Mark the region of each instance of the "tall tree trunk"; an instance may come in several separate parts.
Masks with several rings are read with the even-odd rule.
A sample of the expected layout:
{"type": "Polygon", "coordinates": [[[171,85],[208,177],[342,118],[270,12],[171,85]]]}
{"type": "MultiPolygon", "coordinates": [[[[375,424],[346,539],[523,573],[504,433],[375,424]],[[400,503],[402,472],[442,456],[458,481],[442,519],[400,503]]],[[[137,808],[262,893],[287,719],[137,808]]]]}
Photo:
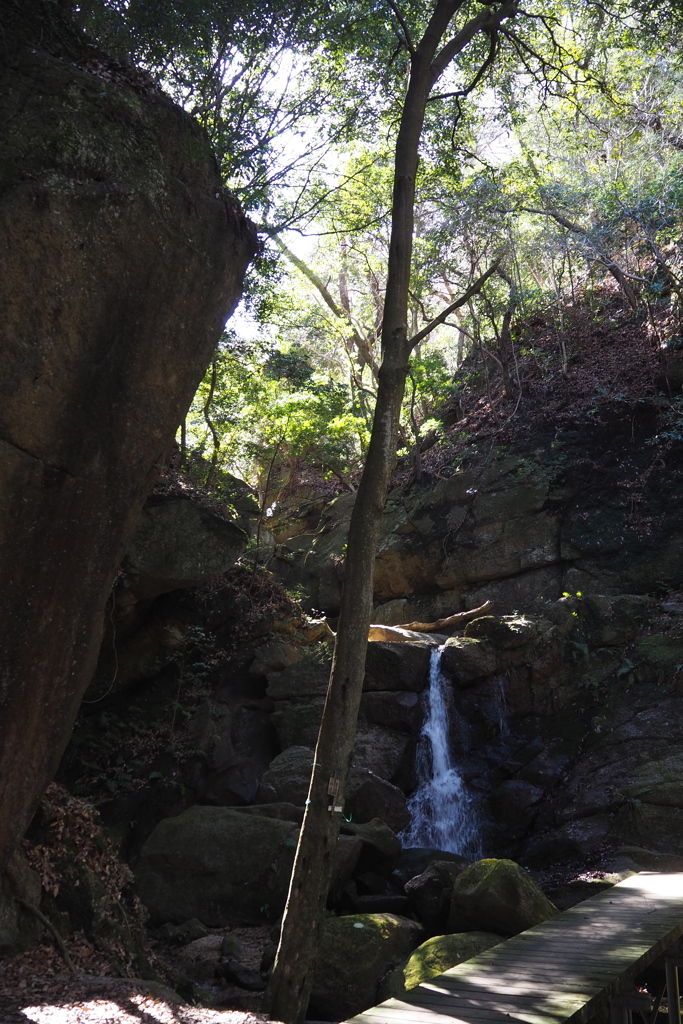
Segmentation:
{"type": "Polygon", "coordinates": [[[264,1001],[264,1010],[274,1019],[296,1024],[304,1020],[311,990],[333,860],[353,748],[364,675],[366,647],[372,607],[374,564],[379,528],[395,458],[400,411],[411,349],[426,333],[409,338],[407,322],[418,150],[429,92],[452,59],[481,31],[493,33],[502,20],[516,13],[514,3],[482,11],[438,49],[462,0],[438,0],[419,46],[411,51],[411,71],[395,151],[392,221],[382,335],[382,361],[378,377],[377,400],[368,454],[351,518],[340,617],[330,679],[317,745],[308,799],[298,845],[276,959],[264,1001]]]}

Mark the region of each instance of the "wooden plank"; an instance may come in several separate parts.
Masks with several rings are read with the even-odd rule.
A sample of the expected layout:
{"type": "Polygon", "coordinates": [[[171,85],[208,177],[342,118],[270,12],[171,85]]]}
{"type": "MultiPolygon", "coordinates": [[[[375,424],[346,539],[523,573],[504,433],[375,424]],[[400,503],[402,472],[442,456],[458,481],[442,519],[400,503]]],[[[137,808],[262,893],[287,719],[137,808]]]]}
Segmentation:
{"type": "Polygon", "coordinates": [[[498,945],[407,993],[404,1000],[390,1000],[351,1019],[356,1024],[507,1024],[515,1020],[529,1024],[582,1024],[604,1003],[683,934],[683,874],[641,873],[550,920],[498,945]]]}
{"type": "MultiPolygon", "coordinates": [[[[466,1012],[461,1015],[455,1008],[447,1008],[445,1012],[432,1008],[410,1006],[400,1009],[385,1009],[382,1005],[357,1016],[352,1020],[368,1024],[380,1024],[384,1021],[388,1024],[435,1024],[459,1022],[459,1024],[471,1024],[473,1018],[466,1012]]],[[[557,1018],[532,1011],[522,1011],[513,1015],[490,1008],[485,1015],[477,1018],[477,1024],[511,1024],[515,1020],[531,1024],[556,1024],[557,1018]]]]}

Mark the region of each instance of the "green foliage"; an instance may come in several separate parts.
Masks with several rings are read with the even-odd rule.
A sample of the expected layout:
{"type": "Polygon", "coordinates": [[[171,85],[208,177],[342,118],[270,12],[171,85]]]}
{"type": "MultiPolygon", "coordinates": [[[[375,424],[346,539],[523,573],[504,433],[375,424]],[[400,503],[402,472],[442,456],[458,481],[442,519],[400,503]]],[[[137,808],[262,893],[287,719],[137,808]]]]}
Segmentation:
{"type": "MultiPolygon", "coordinates": [[[[258,343],[227,337],[198,393],[188,419],[186,461],[201,467],[216,492],[229,470],[247,478],[271,504],[311,478],[350,487],[364,456],[375,403],[386,280],[396,130],[410,62],[406,34],[419,39],[435,6],[408,0],[393,4],[261,0],[226,5],[218,0],[181,0],[169,6],[157,0],[93,0],[80,8],[80,20],[110,52],[140,64],[199,119],[211,136],[226,180],[265,229],[266,245],[249,281],[249,309],[258,324],[258,343]],[[297,264],[278,251],[273,235],[293,251],[297,264]]],[[[567,374],[572,355],[565,347],[563,309],[607,280],[617,291],[615,266],[645,312],[654,304],[669,304],[676,316],[683,300],[683,65],[674,17],[653,32],[652,17],[635,5],[627,18],[618,3],[599,7],[575,3],[532,5],[510,18],[496,40],[481,32],[452,63],[426,109],[418,174],[407,330],[415,335],[460,295],[493,260],[502,257],[501,274],[433,331],[414,356],[401,418],[405,449],[435,427],[442,403],[503,373],[508,398],[521,393],[513,372],[518,358],[530,353],[547,375],[556,364],[553,353],[515,335],[517,319],[539,311],[556,325],[560,372],[567,374]],[[464,357],[479,353],[479,365],[456,377],[464,357]]],[[[681,440],[678,412],[674,409],[658,441],[681,440]]],[[[454,31],[473,11],[462,7],[453,20],[454,31]]]]}
{"type": "Polygon", "coordinates": [[[244,343],[227,334],[216,357],[216,374],[210,369],[198,392],[187,419],[186,436],[189,449],[185,459],[201,456],[208,460],[214,454],[218,468],[233,472],[260,488],[261,496],[271,504],[284,493],[295,488],[304,469],[315,470],[323,477],[331,475],[342,477],[361,459],[367,440],[367,428],[364,421],[354,413],[346,387],[317,373],[305,353],[295,346],[287,351],[244,343]],[[211,425],[217,440],[216,448],[211,425]]]}

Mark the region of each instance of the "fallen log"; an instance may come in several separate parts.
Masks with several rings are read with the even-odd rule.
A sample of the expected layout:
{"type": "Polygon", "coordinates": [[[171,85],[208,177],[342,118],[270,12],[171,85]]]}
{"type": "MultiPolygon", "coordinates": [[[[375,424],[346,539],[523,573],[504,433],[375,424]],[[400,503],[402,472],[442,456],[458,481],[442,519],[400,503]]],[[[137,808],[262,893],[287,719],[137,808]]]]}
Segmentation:
{"type": "Polygon", "coordinates": [[[489,600],[482,605],[476,608],[471,609],[442,618],[430,623],[415,621],[408,623],[401,624],[393,628],[423,632],[429,632],[436,631],[445,627],[455,626],[469,621],[490,611],[493,606],[492,602],[489,600]]]}
{"type": "MultiPolygon", "coordinates": [[[[425,639],[421,634],[434,632],[442,628],[458,625],[469,621],[490,611],[493,606],[492,601],[486,601],[483,605],[439,619],[431,623],[418,622],[418,621],[392,626],[381,624],[370,624],[368,635],[368,641],[416,641],[425,639]]],[[[323,627],[325,631],[322,638],[333,639],[336,635],[325,622],[323,627]]],[[[319,631],[307,639],[320,639],[320,624],[316,620],[313,624],[319,631]]],[[[444,643],[448,636],[437,638],[444,643]]]]}
{"type": "Polygon", "coordinates": [[[433,633],[429,634],[412,630],[408,630],[403,627],[395,626],[388,626],[380,624],[374,624],[369,627],[368,636],[369,641],[409,642],[422,641],[428,641],[438,645],[444,643],[449,638],[446,635],[442,636],[433,633]]]}

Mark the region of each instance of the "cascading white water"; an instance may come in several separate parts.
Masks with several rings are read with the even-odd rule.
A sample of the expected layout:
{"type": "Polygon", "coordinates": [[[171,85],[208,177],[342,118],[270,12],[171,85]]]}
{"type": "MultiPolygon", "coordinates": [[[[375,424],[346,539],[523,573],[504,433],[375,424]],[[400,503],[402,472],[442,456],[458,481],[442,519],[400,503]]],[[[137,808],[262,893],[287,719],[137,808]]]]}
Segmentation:
{"type": "Polygon", "coordinates": [[[472,800],[452,759],[449,747],[449,719],[446,698],[446,681],[441,670],[442,647],[431,651],[429,684],[425,719],[418,742],[416,761],[417,788],[408,801],[408,809],[411,815],[411,825],[400,837],[405,847],[431,847],[471,857],[477,857],[481,854],[476,819],[472,800]]]}

